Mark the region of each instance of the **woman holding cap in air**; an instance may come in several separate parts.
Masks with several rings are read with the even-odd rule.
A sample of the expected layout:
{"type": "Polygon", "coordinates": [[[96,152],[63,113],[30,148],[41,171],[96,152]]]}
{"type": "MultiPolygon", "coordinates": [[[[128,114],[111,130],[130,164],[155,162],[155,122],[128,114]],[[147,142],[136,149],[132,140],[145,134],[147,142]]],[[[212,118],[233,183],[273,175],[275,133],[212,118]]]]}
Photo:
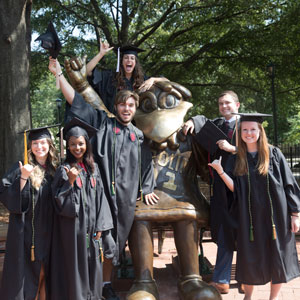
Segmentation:
{"type": "Polygon", "coordinates": [[[118,54],[118,64],[116,72],[112,70],[104,70],[100,71],[95,68],[98,63],[103,57],[105,55],[115,47],[110,47],[107,43],[100,41],[100,51],[92,60],[88,62],[86,67],[87,69],[88,80],[92,86],[99,95],[110,112],[113,112],[115,97],[117,92],[123,89],[134,91],[147,91],[155,83],[161,81],[166,81],[167,79],[163,77],[153,77],[149,78],[144,74],[138,59],[138,53],[145,51],[133,46],[124,46],[117,49],[118,54]],[[119,58],[120,53],[120,60],[119,58]]]}
{"type": "Polygon", "coordinates": [[[102,183],[97,165],[94,161],[92,153],[92,147],[89,140],[97,130],[93,127],[77,118],[73,118],[64,128],[63,133],[67,144],[66,159],[62,166],[57,169],[52,187],[53,191],[55,212],[54,217],[53,235],[51,257],[51,299],[56,300],[102,300],[102,264],[104,257],[112,258],[115,245],[109,231],[114,227],[109,206],[103,191],[102,183]]]}
{"type": "Polygon", "coordinates": [[[43,127],[26,131],[24,135],[25,150],[23,163],[20,161],[14,165],[2,179],[0,185],[0,200],[10,213],[2,280],[2,284],[0,290],[1,300],[20,300],[35,299],[46,300],[49,291],[48,280],[49,259],[50,245],[52,232],[53,210],[51,192],[51,185],[58,161],[54,145],[47,127],[43,127]],[[27,141],[26,132],[29,132],[29,150],[26,149],[27,141]]]}
{"type": "Polygon", "coordinates": [[[238,215],[237,258],[237,281],[243,283],[245,287],[245,300],[250,300],[254,285],[263,285],[271,281],[270,300],[277,300],[282,283],[287,282],[296,277],[300,276],[294,233],[299,230],[300,195],[299,187],[283,155],[279,149],[268,144],[266,135],[262,125],[263,117],[270,115],[256,114],[241,114],[240,129],[238,135],[238,148],[237,155],[231,155],[224,172],[221,163],[221,157],[210,164],[218,173],[227,186],[234,194],[236,202],[236,211],[238,215]]]}

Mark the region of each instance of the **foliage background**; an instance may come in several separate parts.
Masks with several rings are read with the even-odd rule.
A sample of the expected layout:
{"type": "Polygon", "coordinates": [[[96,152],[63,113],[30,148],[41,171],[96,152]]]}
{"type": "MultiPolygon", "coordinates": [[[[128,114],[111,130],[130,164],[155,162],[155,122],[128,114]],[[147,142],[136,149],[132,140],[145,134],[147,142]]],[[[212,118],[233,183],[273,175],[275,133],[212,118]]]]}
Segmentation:
{"type": "MultiPolygon", "coordinates": [[[[229,89],[236,91],[242,104],[241,111],[255,111],[272,113],[271,81],[267,73],[267,66],[271,61],[276,65],[275,85],[278,119],[279,142],[299,142],[300,113],[299,96],[300,91],[299,78],[300,61],[299,57],[300,34],[299,30],[300,18],[300,1],[258,0],[250,0],[162,1],[155,0],[141,1],[109,1],[85,0],[75,1],[35,0],[31,18],[33,35],[44,32],[50,19],[55,25],[63,45],[59,59],[62,63],[65,57],[87,54],[90,59],[96,54],[99,48],[99,38],[106,40],[113,46],[132,44],[147,50],[140,55],[144,71],[151,76],[163,75],[173,81],[181,83],[192,91],[194,106],[189,115],[204,114],[211,119],[218,115],[217,98],[221,91],[229,89]]],[[[55,83],[47,70],[48,56],[33,42],[33,48],[31,58],[31,92],[32,116],[34,124],[54,123],[57,117],[55,98],[63,98],[55,88],[55,83]]],[[[99,68],[115,68],[116,62],[115,54],[111,52],[99,64],[99,68]]],[[[272,143],[273,137],[273,122],[269,121],[267,130],[272,143]]]]}

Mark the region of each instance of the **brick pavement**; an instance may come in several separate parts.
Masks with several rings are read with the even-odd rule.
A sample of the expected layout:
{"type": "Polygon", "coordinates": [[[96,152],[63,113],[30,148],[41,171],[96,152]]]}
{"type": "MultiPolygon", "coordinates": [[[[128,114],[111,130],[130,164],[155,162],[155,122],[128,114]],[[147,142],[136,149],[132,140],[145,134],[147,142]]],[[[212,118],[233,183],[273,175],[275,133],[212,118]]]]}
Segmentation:
{"type": "MultiPolygon", "coordinates": [[[[154,238],[154,250],[155,254],[154,263],[154,276],[157,282],[161,300],[180,300],[177,291],[177,282],[178,274],[172,264],[172,257],[176,257],[177,253],[172,236],[165,239],[163,247],[163,251],[159,256],[157,253],[157,240],[154,238]]],[[[279,300],[300,300],[300,277],[299,277],[286,284],[283,285],[280,293],[279,300]]],[[[236,257],[234,254],[234,258],[232,272],[232,279],[229,294],[222,295],[222,300],[243,300],[244,295],[238,293],[237,283],[234,279],[235,267],[235,261],[236,257]]],[[[121,300],[126,300],[126,290],[128,290],[132,282],[131,280],[120,279],[115,281],[114,285],[117,290],[121,300]],[[124,284],[125,280],[127,284],[124,284]]],[[[269,284],[261,286],[255,286],[252,300],[269,300],[269,284]]],[[[204,254],[211,264],[215,263],[217,248],[215,244],[211,242],[203,244],[204,254]]],[[[297,244],[298,255],[300,259],[300,235],[297,244]]]]}
{"type": "MultiPolygon", "coordinates": [[[[178,276],[176,269],[172,263],[172,258],[176,258],[177,254],[172,235],[165,238],[162,253],[158,255],[157,239],[154,239],[154,276],[157,282],[161,300],[179,300],[177,289],[177,280],[178,276]]],[[[300,300],[300,278],[297,278],[286,284],[284,284],[281,290],[279,300],[300,300]]],[[[121,300],[125,300],[127,292],[132,284],[132,279],[119,279],[115,278],[114,285],[117,290],[121,300]]],[[[254,290],[253,300],[269,300],[269,284],[262,286],[256,286],[254,290]]],[[[216,255],[217,248],[215,244],[211,242],[203,244],[204,254],[211,264],[214,264],[216,255]]],[[[232,279],[229,295],[222,295],[223,300],[243,300],[243,295],[238,293],[236,281],[232,279]]],[[[297,248],[299,259],[300,257],[300,236],[298,236],[297,248]]],[[[0,255],[0,278],[1,278],[3,259],[3,255],[0,255]]],[[[235,255],[234,260],[232,276],[234,279],[235,261],[235,255]]],[[[7,229],[0,226],[0,233],[5,230],[7,229]]],[[[4,243],[0,241],[0,250],[4,245],[4,243]]]]}

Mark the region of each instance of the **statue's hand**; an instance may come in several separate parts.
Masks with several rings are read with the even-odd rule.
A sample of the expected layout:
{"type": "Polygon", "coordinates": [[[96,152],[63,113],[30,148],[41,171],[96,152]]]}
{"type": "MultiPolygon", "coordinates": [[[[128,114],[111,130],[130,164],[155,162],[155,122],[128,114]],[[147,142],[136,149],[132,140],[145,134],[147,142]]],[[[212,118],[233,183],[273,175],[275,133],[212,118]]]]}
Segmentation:
{"type": "Polygon", "coordinates": [[[74,87],[77,92],[82,92],[88,85],[86,69],[86,60],[87,56],[85,55],[83,58],[79,57],[75,57],[70,59],[65,60],[65,66],[67,74],[72,86],[74,87]]]}

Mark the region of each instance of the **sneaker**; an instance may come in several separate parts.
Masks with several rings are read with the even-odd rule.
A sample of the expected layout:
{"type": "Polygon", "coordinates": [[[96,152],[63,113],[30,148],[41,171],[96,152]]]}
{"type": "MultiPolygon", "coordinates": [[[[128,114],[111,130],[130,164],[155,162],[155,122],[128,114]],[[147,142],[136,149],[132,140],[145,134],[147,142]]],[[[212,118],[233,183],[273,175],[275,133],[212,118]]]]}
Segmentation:
{"type": "Polygon", "coordinates": [[[108,283],[104,285],[102,292],[102,297],[106,300],[120,300],[120,299],[116,294],[113,288],[112,287],[111,283],[108,283]]]}

